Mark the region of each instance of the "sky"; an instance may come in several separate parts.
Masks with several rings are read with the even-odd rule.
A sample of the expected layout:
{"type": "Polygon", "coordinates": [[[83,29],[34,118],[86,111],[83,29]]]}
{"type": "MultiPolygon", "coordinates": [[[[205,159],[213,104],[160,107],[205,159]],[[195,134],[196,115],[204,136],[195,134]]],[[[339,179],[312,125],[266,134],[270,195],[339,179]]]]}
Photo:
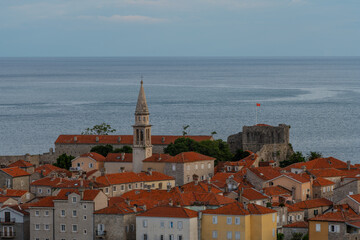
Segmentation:
{"type": "Polygon", "coordinates": [[[0,0],[0,57],[21,57],[110,56],[260,56],[360,56],[360,0],[354,0],[15,0],[0,0]]]}

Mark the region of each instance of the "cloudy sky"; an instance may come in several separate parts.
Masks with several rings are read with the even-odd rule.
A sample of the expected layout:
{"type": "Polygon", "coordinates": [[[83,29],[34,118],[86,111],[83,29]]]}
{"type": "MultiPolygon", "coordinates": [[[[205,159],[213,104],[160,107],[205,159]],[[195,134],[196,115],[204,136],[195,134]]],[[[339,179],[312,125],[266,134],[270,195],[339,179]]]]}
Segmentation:
{"type": "Polygon", "coordinates": [[[15,56],[360,56],[360,0],[15,0],[0,0],[0,57],[15,56]]]}

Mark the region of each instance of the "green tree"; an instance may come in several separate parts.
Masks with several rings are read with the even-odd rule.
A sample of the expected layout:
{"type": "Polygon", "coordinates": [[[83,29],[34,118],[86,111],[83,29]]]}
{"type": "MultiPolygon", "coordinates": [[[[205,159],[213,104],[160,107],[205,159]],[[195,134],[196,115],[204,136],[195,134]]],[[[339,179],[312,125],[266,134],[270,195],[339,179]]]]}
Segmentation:
{"type": "Polygon", "coordinates": [[[55,166],[69,170],[72,164],[71,163],[71,162],[75,157],[71,155],[68,156],[68,155],[64,153],[65,154],[60,155],[56,160],[56,163],[52,164],[55,166]]]}
{"type": "Polygon", "coordinates": [[[305,158],[301,152],[298,151],[294,153],[288,158],[290,159],[285,160],[280,162],[280,167],[282,167],[282,168],[290,165],[296,163],[301,162],[305,162],[305,158]]]}
{"type": "Polygon", "coordinates": [[[113,151],[113,146],[108,144],[106,145],[101,145],[93,147],[90,151],[91,152],[95,152],[105,157],[107,156],[107,154],[113,151]]]}
{"type": "Polygon", "coordinates": [[[233,154],[230,151],[228,144],[221,139],[213,141],[209,140],[198,142],[192,139],[185,137],[176,139],[174,143],[170,143],[164,150],[164,152],[173,156],[183,152],[187,152],[192,151],[216,158],[216,164],[218,160],[219,161],[229,161],[233,158],[233,154]]]}
{"type": "Polygon", "coordinates": [[[96,125],[91,128],[86,128],[84,132],[81,133],[84,135],[108,135],[108,134],[116,131],[116,129],[113,129],[110,125],[103,122],[102,124],[96,125]]]}
{"type": "Polygon", "coordinates": [[[112,151],[112,153],[132,153],[132,148],[129,146],[125,146],[121,148],[117,148],[112,151]]]}
{"type": "Polygon", "coordinates": [[[234,161],[238,161],[250,155],[251,154],[247,151],[243,151],[242,149],[238,149],[235,154],[232,160],[234,161]]]}
{"type": "Polygon", "coordinates": [[[282,233],[278,233],[277,236],[277,240],[284,240],[284,234],[282,233]]]}
{"type": "Polygon", "coordinates": [[[319,152],[310,152],[307,156],[307,158],[309,161],[312,160],[319,158],[323,157],[321,156],[323,155],[319,152]]]}
{"type": "Polygon", "coordinates": [[[309,240],[309,233],[307,232],[304,236],[303,234],[302,240],[309,240]]]}

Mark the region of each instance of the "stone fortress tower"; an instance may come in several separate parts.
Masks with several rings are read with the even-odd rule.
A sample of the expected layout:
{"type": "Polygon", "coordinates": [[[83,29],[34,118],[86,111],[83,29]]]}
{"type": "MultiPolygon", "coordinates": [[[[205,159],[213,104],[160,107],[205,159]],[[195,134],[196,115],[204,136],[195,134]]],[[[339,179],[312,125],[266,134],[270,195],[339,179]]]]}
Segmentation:
{"type": "Polygon", "coordinates": [[[135,123],[133,126],[133,171],[138,173],[142,171],[142,161],[146,158],[152,156],[151,132],[151,126],[149,123],[149,112],[146,99],[145,92],[143,86],[143,82],[141,79],[141,84],[136,107],[135,114],[135,123]]]}
{"type": "Polygon", "coordinates": [[[260,160],[266,161],[273,160],[279,162],[284,160],[293,153],[292,147],[291,147],[289,139],[290,131],[290,126],[285,124],[280,124],[277,126],[272,126],[264,124],[259,124],[252,126],[243,126],[242,132],[235,134],[229,136],[227,140],[228,143],[232,152],[235,153],[237,149],[248,150],[258,154],[260,160]]]}

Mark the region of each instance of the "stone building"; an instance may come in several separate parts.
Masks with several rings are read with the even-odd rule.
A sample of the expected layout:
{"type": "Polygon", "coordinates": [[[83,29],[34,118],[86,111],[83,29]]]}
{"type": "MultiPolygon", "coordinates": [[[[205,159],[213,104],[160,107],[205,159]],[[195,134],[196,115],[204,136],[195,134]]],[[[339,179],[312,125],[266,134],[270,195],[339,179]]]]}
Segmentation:
{"type": "Polygon", "coordinates": [[[6,206],[0,209],[0,239],[6,239],[25,240],[29,240],[29,213],[20,208],[17,204],[16,206],[6,206]]]}
{"type": "Polygon", "coordinates": [[[265,161],[274,160],[277,162],[284,160],[293,152],[289,141],[290,125],[280,124],[277,127],[264,124],[258,124],[253,126],[243,126],[243,131],[229,136],[227,141],[232,152],[235,153],[237,149],[248,150],[258,154],[260,159],[265,161]]]}
{"type": "Polygon", "coordinates": [[[30,174],[24,170],[18,167],[13,167],[11,168],[4,168],[0,169],[0,186],[3,187],[21,190],[29,190],[29,188],[30,174]]]}

